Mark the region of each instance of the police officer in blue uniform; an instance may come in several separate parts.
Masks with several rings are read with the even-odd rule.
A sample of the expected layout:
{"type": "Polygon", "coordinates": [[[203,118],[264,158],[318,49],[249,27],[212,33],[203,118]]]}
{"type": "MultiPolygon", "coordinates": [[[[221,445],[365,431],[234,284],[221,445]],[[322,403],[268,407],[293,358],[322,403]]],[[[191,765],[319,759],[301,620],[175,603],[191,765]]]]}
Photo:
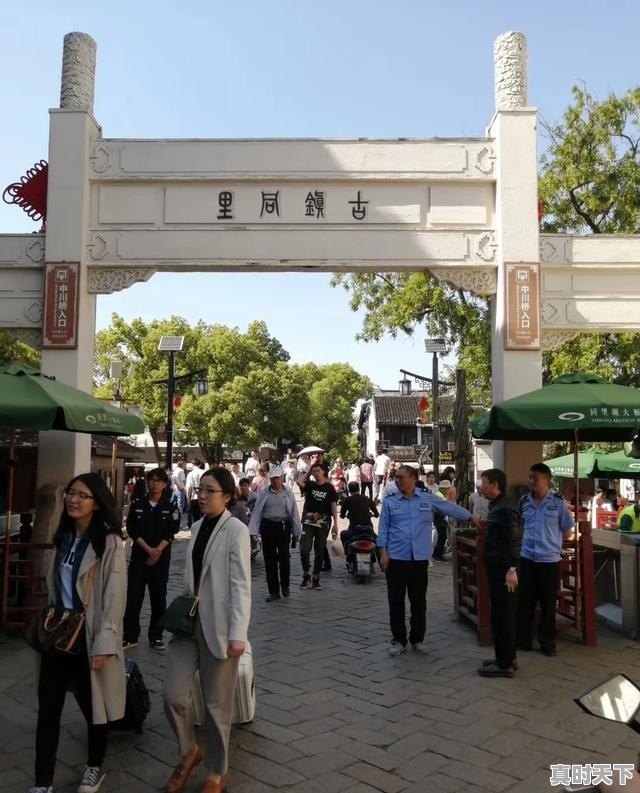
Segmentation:
{"type": "Polygon", "coordinates": [[[377,545],[380,552],[380,566],[386,573],[392,639],[389,655],[396,656],[406,651],[407,631],[405,621],[405,598],[408,593],[410,608],[410,624],[409,641],[416,652],[425,652],[424,639],[426,628],[426,596],[428,580],[428,567],[432,552],[432,523],[434,511],[461,521],[470,521],[479,526],[479,519],[472,517],[469,511],[451,501],[438,499],[430,492],[417,487],[417,473],[412,467],[404,465],[397,470],[395,481],[399,491],[384,497],[379,524],[377,545]]]}
{"type": "Polygon", "coordinates": [[[161,650],[165,648],[158,622],[166,610],[166,596],[169,573],[171,546],[174,534],[179,531],[180,515],[176,498],[169,489],[169,476],[164,468],[156,468],[148,473],[146,479],[147,491],[144,497],[134,500],[131,504],[126,523],[127,532],[133,543],[128,575],[127,603],[124,619],[123,647],[127,649],[137,644],[140,628],[139,617],[147,586],[149,590],[151,613],[148,634],[150,646],[154,649],[161,650]]]}
{"type": "Polygon", "coordinates": [[[540,619],[538,627],[538,637],[541,653],[553,657],[556,653],[555,611],[559,580],[559,569],[563,540],[573,534],[574,520],[565,501],[550,489],[551,471],[543,462],[532,465],[528,476],[531,492],[523,497],[520,502],[523,531],[518,587],[517,630],[519,649],[527,651],[532,649],[532,627],[536,605],[540,604],[540,619]]]}

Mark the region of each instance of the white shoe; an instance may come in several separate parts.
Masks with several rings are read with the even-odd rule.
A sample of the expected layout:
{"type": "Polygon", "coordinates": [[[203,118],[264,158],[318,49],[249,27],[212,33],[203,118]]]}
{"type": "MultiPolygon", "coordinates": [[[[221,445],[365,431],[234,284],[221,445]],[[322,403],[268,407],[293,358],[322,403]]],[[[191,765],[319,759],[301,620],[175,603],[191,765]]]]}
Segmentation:
{"type": "Polygon", "coordinates": [[[426,653],[427,649],[423,642],[419,642],[418,643],[412,644],[412,647],[415,652],[420,653],[426,653]]]}
{"type": "Polygon", "coordinates": [[[35,786],[30,789],[29,793],[53,793],[53,789],[51,786],[47,787],[43,786],[35,786]]]}
{"type": "Polygon", "coordinates": [[[86,766],[84,772],[81,782],[77,790],[77,793],[95,793],[101,786],[107,775],[103,772],[101,767],[86,766]]]}
{"type": "Polygon", "coordinates": [[[406,645],[404,645],[399,642],[392,640],[391,645],[389,649],[389,655],[393,657],[397,656],[405,652],[406,652],[406,645]]]}

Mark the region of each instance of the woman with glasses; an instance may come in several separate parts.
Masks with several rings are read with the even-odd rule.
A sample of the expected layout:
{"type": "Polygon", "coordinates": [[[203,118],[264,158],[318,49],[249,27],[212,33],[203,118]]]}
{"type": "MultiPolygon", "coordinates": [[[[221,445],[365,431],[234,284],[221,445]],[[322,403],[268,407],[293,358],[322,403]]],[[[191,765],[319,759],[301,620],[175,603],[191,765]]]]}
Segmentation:
{"type": "Polygon", "coordinates": [[[203,473],[198,490],[199,506],[203,516],[192,528],[192,536],[187,548],[184,577],[185,594],[198,596],[198,613],[194,636],[175,636],[169,643],[167,668],[164,687],[165,712],[177,739],[180,759],[166,786],[167,793],[177,793],[183,789],[192,770],[204,760],[207,769],[202,793],[221,793],[228,766],[228,749],[239,660],[245,649],[251,608],[250,538],[245,524],[230,515],[228,507],[233,505],[236,489],[233,475],[226,468],[213,468],[203,473]],[[192,692],[196,670],[199,674],[205,708],[204,741],[202,746],[196,743],[192,702],[192,692]]]}
{"type": "Polygon", "coordinates": [[[126,561],[120,521],[117,516],[113,498],[102,478],[96,473],[85,473],[72,479],[65,491],[63,512],[54,540],[54,547],[47,577],[49,603],[65,608],[81,610],[86,602],[86,619],[79,653],[75,655],[42,654],[38,682],[38,714],[36,736],[35,784],[30,793],[51,793],[59,738],[61,716],[67,690],[72,690],[88,725],[88,756],[78,793],[95,793],[106,779],[102,768],[107,746],[107,723],[124,717],[126,692],[122,639],[122,624],[126,595],[126,561]]]}

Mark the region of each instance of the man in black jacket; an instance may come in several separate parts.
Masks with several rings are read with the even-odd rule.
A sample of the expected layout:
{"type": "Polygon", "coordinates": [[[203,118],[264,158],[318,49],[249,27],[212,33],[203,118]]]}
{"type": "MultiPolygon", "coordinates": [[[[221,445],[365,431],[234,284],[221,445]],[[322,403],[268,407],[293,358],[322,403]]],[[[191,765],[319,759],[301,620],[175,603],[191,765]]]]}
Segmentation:
{"type": "Polygon", "coordinates": [[[506,485],[506,475],[501,469],[490,469],[481,474],[483,495],[489,500],[489,510],[485,528],[484,563],[487,571],[491,609],[491,620],[495,649],[495,658],[488,659],[478,671],[483,677],[512,677],[516,668],[516,591],[518,584],[517,567],[520,555],[521,537],[520,513],[517,504],[505,495],[506,485]]]}
{"type": "Polygon", "coordinates": [[[146,479],[147,491],[145,497],[132,501],[126,523],[127,533],[133,542],[128,574],[127,604],[124,619],[123,649],[127,649],[137,645],[140,628],[139,617],[147,586],[150,594],[151,616],[148,631],[150,647],[162,651],[165,647],[158,621],[166,610],[166,596],[173,536],[179,531],[180,517],[177,500],[168,489],[169,479],[167,472],[160,467],[148,472],[146,479]]]}

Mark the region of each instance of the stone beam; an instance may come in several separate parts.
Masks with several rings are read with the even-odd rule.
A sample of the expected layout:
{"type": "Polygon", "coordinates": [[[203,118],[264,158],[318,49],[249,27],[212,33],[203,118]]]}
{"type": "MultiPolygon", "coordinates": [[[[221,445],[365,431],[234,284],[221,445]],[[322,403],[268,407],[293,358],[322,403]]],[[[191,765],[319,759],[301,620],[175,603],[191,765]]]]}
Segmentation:
{"type": "Polygon", "coordinates": [[[214,179],[256,180],[263,179],[295,180],[304,179],[362,179],[381,180],[398,179],[477,180],[484,181],[493,179],[495,159],[493,144],[491,138],[459,139],[338,140],[286,139],[268,140],[123,140],[102,138],[95,141],[90,157],[91,177],[93,181],[166,179],[203,181],[214,179]]]}

